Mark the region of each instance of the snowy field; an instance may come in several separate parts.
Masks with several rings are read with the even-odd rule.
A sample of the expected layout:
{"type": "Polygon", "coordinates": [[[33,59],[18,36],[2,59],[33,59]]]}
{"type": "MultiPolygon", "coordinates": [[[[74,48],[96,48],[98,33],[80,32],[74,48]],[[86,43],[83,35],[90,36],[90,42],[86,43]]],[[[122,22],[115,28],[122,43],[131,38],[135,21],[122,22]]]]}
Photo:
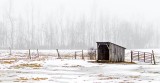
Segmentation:
{"type": "MultiPolygon", "coordinates": [[[[46,51],[42,50],[38,53],[41,55],[37,58],[36,51],[31,51],[32,59],[28,59],[28,51],[26,50],[21,50],[13,51],[12,55],[9,55],[9,51],[5,50],[1,50],[0,53],[0,82],[7,83],[59,83],[159,83],[160,81],[160,50],[154,50],[157,64],[153,65],[150,63],[137,62],[134,64],[129,63],[130,61],[130,50],[126,50],[126,62],[124,63],[94,63],[88,62],[87,58],[84,59],[86,60],[81,60],[80,58],[75,60],[73,56],[75,52],[67,51],[59,51],[62,56],[62,59],[56,59],[57,55],[56,51],[46,51]],[[69,57],[68,59],[64,57],[69,57]]],[[[151,50],[147,49],[149,50],[139,50],[142,51],[147,51],[151,52],[151,50]]],[[[81,56],[80,52],[78,55],[81,56]]],[[[86,53],[88,52],[83,52],[86,53]]]]}

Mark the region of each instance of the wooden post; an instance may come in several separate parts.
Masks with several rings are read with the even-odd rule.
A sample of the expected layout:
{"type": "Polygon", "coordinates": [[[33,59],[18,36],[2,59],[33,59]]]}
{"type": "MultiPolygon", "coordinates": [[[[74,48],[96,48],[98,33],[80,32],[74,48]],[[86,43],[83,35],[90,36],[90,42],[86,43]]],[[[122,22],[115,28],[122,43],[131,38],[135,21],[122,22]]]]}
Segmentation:
{"type": "Polygon", "coordinates": [[[75,53],[75,60],[76,58],[76,51],[75,53]]]}
{"type": "Polygon", "coordinates": [[[37,48],[37,53],[39,59],[39,52],[37,48]]]}
{"type": "Polygon", "coordinates": [[[139,50],[138,52],[138,62],[139,60],[139,50]]]}
{"type": "Polygon", "coordinates": [[[131,62],[132,64],[133,56],[133,51],[131,51],[131,62]]]}
{"type": "Polygon", "coordinates": [[[145,61],[145,51],[144,53],[144,63],[145,61]]]}
{"type": "Polygon", "coordinates": [[[29,59],[31,59],[30,48],[29,50],[29,59]]]}
{"type": "Polygon", "coordinates": [[[58,58],[59,59],[61,59],[58,49],[55,50],[57,50],[58,58]]]}
{"type": "Polygon", "coordinates": [[[95,51],[95,61],[96,59],[96,49],[95,51]]]}
{"type": "Polygon", "coordinates": [[[92,53],[88,56],[90,56],[90,61],[91,59],[93,55],[92,56],[93,53],[92,52],[94,51],[90,50],[91,52],[92,53]]]}
{"type": "Polygon", "coordinates": [[[152,52],[154,64],[156,64],[154,53],[153,49],[152,52]]]}
{"type": "Polygon", "coordinates": [[[83,49],[82,52],[82,59],[84,59],[83,53],[83,49]]]}

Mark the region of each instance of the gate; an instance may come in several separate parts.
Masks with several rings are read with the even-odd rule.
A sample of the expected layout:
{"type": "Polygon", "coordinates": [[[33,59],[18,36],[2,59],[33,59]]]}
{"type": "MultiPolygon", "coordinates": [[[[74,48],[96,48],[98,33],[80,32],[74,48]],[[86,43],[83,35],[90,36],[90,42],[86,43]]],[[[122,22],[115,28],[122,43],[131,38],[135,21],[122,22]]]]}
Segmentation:
{"type": "Polygon", "coordinates": [[[131,51],[131,62],[136,61],[138,61],[148,63],[153,63],[153,61],[155,65],[156,64],[154,55],[154,51],[152,49],[152,53],[148,52],[135,51],[131,51]]]}

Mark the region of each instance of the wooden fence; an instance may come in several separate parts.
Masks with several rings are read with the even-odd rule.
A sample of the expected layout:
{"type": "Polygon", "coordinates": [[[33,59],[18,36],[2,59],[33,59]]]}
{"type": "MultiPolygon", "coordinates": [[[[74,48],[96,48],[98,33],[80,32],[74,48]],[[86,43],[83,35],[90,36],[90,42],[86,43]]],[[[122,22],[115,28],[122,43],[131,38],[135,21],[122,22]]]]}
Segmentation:
{"type": "Polygon", "coordinates": [[[83,53],[83,49],[82,51],[75,51],[75,58],[76,60],[77,53],[80,52],[82,53],[82,59],[84,59],[83,53]]]}
{"type": "Polygon", "coordinates": [[[9,53],[8,55],[10,55],[10,57],[4,57],[0,58],[0,62],[2,62],[8,60],[13,60],[14,58],[14,61],[25,60],[30,61],[34,61],[39,60],[37,61],[42,60],[46,60],[50,59],[48,60],[61,59],[75,59],[90,60],[94,60],[97,58],[93,58],[91,57],[96,57],[96,50],[92,50],[90,53],[90,50],[79,50],[67,51],[69,52],[62,50],[58,50],[58,49],[51,51],[48,52],[50,53],[46,53],[44,50],[44,52],[40,50],[36,49],[34,50],[28,49],[28,50],[21,52],[15,52],[13,49],[12,55],[9,54],[11,54],[10,50],[8,51],[9,53]]]}
{"type": "Polygon", "coordinates": [[[152,53],[148,52],[135,51],[131,51],[131,62],[136,61],[138,61],[148,63],[152,63],[156,64],[154,55],[154,51],[152,49],[152,53]]]}

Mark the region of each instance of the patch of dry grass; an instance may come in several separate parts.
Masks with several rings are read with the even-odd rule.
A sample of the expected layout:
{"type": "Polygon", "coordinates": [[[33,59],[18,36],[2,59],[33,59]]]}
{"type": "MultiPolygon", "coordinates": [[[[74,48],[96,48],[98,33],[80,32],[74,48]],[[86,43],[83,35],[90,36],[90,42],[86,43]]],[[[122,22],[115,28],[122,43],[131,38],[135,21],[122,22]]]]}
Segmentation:
{"type": "Polygon", "coordinates": [[[0,60],[3,60],[1,61],[6,60],[17,60],[17,58],[13,57],[11,58],[1,58],[0,60]]]}
{"type": "Polygon", "coordinates": [[[103,64],[137,64],[134,62],[112,62],[105,60],[98,61],[94,60],[90,61],[87,62],[95,63],[99,63],[100,65],[103,64]]]}
{"type": "Polygon", "coordinates": [[[28,77],[20,77],[15,80],[24,81],[25,79],[25,81],[30,79],[26,78],[28,77]]]}
{"type": "Polygon", "coordinates": [[[116,79],[120,79],[117,77],[105,77],[103,78],[98,79],[101,80],[109,80],[116,79]]]}
{"type": "Polygon", "coordinates": [[[62,56],[66,58],[68,57],[72,57],[74,55],[66,54],[62,56]]]}
{"type": "Polygon", "coordinates": [[[140,76],[128,76],[131,78],[140,78],[140,76]]]}
{"type": "Polygon", "coordinates": [[[120,79],[118,77],[112,76],[105,76],[102,74],[96,75],[101,78],[98,80],[109,80],[116,79],[120,79]]]}
{"type": "Polygon", "coordinates": [[[29,67],[43,67],[41,65],[36,63],[31,63],[33,64],[20,64],[20,66],[29,67]]]}
{"type": "Polygon", "coordinates": [[[134,62],[125,62],[123,63],[130,64],[137,64],[134,62]]]}
{"type": "Polygon", "coordinates": [[[47,80],[49,78],[45,78],[35,77],[37,78],[32,78],[32,80],[40,81],[41,80],[47,80]]]}
{"type": "Polygon", "coordinates": [[[0,64],[10,64],[14,63],[17,59],[15,58],[1,58],[0,60],[0,64]]]}
{"type": "Polygon", "coordinates": [[[121,83],[135,83],[133,82],[129,82],[123,81],[125,82],[118,82],[121,83]]]}
{"type": "Polygon", "coordinates": [[[11,64],[15,62],[16,61],[1,61],[0,63],[3,64],[11,64]]]}
{"type": "Polygon", "coordinates": [[[20,68],[29,67],[34,69],[38,69],[43,66],[40,64],[34,63],[30,64],[26,63],[27,64],[21,64],[14,66],[14,68],[19,69],[20,68]]]}
{"type": "Polygon", "coordinates": [[[39,81],[43,80],[47,80],[48,78],[39,77],[31,78],[24,77],[20,77],[18,78],[13,82],[26,82],[30,80],[39,81]]]}

